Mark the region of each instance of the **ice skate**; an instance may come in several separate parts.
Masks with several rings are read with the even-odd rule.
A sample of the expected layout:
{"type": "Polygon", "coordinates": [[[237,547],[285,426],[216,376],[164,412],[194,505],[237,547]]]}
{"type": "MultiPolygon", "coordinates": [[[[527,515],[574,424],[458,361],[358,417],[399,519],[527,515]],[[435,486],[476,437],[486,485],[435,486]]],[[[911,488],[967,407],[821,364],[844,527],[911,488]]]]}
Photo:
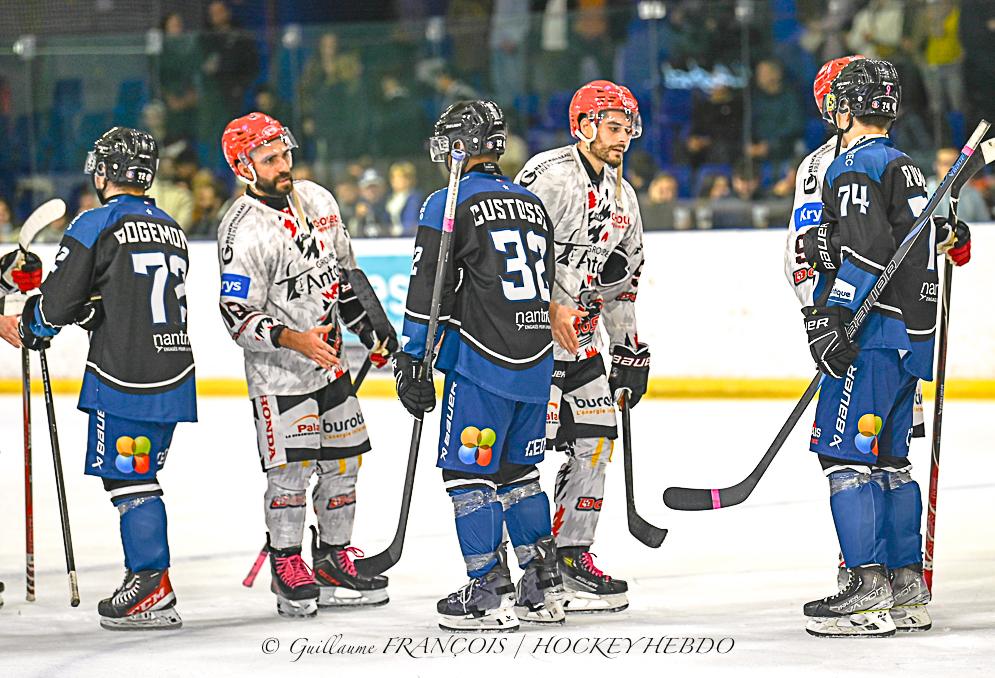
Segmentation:
{"type": "Polygon", "coordinates": [[[124,580],[119,588],[108,598],[101,600],[98,605],[101,626],[106,629],[119,631],[134,630],[160,630],[181,628],[182,620],[175,608],[176,599],[166,570],[148,570],[137,572],[126,571],[124,580]]]}
{"type": "Polygon", "coordinates": [[[515,611],[521,621],[539,624],[562,624],[566,620],[563,608],[564,590],[558,570],[555,545],[552,537],[546,537],[535,543],[539,553],[529,563],[523,575],[516,586],[515,611]]]}
{"type": "Polygon", "coordinates": [[[378,606],[386,604],[389,600],[387,588],[388,577],[380,575],[366,577],[357,573],[352,557],[362,558],[364,554],[361,550],[351,546],[344,547],[323,545],[318,538],[317,530],[311,525],[312,537],[312,553],[314,578],[319,587],[317,604],[319,608],[378,606]]]}
{"type": "Polygon", "coordinates": [[[916,563],[889,571],[894,600],[894,607],[890,610],[897,630],[909,632],[926,631],[931,628],[932,621],[926,606],[931,601],[931,595],[923,577],[921,563],[916,563]]]}
{"type": "Polygon", "coordinates": [[[896,626],[890,613],[894,600],[886,571],[883,565],[872,564],[850,568],[847,585],[834,595],[804,604],[803,613],[810,618],[806,627],[807,633],[819,637],[887,637],[895,634],[896,626]]]}
{"type": "Polygon", "coordinates": [[[317,616],[318,587],[311,571],[302,559],[300,546],[286,549],[270,549],[270,560],[272,576],[271,590],[277,595],[277,611],[282,616],[296,618],[317,616]]]}
{"type": "Polygon", "coordinates": [[[480,577],[470,579],[468,583],[444,599],[438,601],[437,610],[440,615],[439,627],[448,631],[479,631],[510,632],[519,629],[519,621],[513,605],[514,588],[503,550],[498,551],[498,563],[489,571],[480,577]]]}
{"type": "Polygon", "coordinates": [[[607,575],[594,564],[594,556],[587,547],[575,546],[573,547],[558,547],[557,551],[559,572],[562,577],[565,593],[563,608],[568,613],[610,613],[625,610],[629,604],[627,596],[627,582],[607,575]]]}

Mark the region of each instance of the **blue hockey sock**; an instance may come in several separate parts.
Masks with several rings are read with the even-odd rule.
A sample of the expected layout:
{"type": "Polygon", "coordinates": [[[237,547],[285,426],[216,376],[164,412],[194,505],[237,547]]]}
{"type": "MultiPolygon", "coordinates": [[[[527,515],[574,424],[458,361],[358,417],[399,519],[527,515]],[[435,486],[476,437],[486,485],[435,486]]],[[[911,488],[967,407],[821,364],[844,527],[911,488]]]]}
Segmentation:
{"type": "Polygon", "coordinates": [[[498,492],[504,511],[506,526],[520,566],[524,569],[537,554],[535,544],[540,538],[551,535],[550,505],[548,498],[536,480],[527,483],[499,488],[498,492]]]}
{"type": "Polygon", "coordinates": [[[911,477],[909,471],[876,471],[873,476],[874,480],[883,490],[885,513],[883,534],[886,542],[887,558],[886,565],[893,569],[922,561],[922,546],[921,525],[922,503],[920,486],[911,477]]]}
{"type": "Polygon", "coordinates": [[[503,517],[502,506],[493,488],[456,489],[448,490],[454,506],[456,529],[468,576],[479,577],[491,570],[497,563],[497,551],[502,537],[503,517]]]}
{"type": "Polygon", "coordinates": [[[125,566],[131,571],[136,572],[146,570],[162,570],[169,567],[170,557],[167,536],[167,523],[165,507],[161,498],[157,496],[148,497],[128,498],[115,503],[120,513],[120,525],[122,542],[125,556],[125,566]]]}
{"type": "Polygon", "coordinates": [[[885,510],[883,492],[868,473],[859,473],[851,469],[832,472],[829,476],[831,494],[830,501],[833,518],[844,559],[850,568],[874,563],[885,564],[886,552],[884,536],[884,520],[885,510]]]}

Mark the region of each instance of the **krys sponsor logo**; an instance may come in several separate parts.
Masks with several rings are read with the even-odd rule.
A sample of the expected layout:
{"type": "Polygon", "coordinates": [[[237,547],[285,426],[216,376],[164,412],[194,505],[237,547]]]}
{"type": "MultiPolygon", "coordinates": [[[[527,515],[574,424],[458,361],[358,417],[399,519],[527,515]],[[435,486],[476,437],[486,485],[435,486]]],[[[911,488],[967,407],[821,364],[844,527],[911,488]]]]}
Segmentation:
{"type": "Polygon", "coordinates": [[[249,277],[237,274],[226,273],[222,275],[221,284],[221,290],[222,296],[247,299],[249,292],[251,281],[249,277]]]}
{"type": "Polygon", "coordinates": [[[820,224],[822,213],[822,202],[812,202],[810,203],[805,203],[794,211],[794,222],[796,230],[807,227],[820,224]]]}

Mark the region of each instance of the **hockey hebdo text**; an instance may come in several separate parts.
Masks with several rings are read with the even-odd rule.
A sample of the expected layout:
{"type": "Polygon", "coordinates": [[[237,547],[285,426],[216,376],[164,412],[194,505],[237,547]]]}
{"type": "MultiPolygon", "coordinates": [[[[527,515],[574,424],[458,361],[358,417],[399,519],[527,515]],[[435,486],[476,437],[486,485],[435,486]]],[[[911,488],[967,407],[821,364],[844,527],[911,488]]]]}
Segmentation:
{"type": "Polygon", "coordinates": [[[390,637],[382,644],[352,642],[342,634],[335,634],[322,638],[298,637],[288,642],[271,636],[263,640],[260,649],[265,655],[283,655],[292,663],[315,656],[330,658],[361,655],[395,656],[415,659],[477,655],[549,656],[560,655],[589,656],[611,659],[628,655],[725,655],[733,651],[736,641],[732,638],[645,636],[636,637],[558,636],[537,636],[529,634],[484,637],[455,634],[445,636],[409,637],[400,636],[390,637]]]}

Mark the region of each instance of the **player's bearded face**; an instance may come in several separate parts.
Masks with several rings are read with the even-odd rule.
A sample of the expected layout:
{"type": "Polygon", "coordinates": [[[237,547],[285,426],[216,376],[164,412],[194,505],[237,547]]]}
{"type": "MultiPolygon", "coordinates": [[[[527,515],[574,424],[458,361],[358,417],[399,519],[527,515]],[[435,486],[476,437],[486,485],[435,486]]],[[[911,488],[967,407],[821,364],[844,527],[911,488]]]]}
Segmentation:
{"type": "Polygon", "coordinates": [[[288,195],[292,189],[292,159],[291,152],[283,141],[277,140],[252,150],[249,155],[256,173],[255,189],[265,195],[277,197],[288,195]]]}
{"type": "Polygon", "coordinates": [[[624,113],[617,111],[608,111],[598,128],[597,136],[590,146],[591,153],[597,158],[615,169],[620,165],[633,133],[633,124],[624,113]]]}

